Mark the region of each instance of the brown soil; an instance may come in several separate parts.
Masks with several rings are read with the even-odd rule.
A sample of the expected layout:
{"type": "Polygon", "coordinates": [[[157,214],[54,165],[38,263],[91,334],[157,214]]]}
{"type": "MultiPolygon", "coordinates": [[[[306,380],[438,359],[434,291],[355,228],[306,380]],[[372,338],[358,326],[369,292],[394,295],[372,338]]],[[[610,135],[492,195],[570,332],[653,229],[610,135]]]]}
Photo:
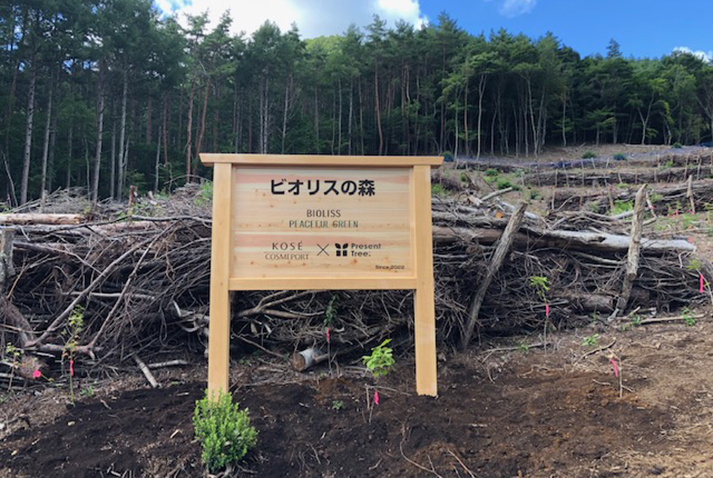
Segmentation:
{"type": "MultiPolygon", "coordinates": [[[[372,382],[356,377],[327,378],[325,369],[296,382],[297,375],[284,370],[259,384],[248,385],[266,370],[277,371],[276,364],[235,365],[233,382],[240,384],[233,397],[248,409],[259,432],[259,443],[242,464],[237,476],[283,477],[288,476],[378,477],[463,476],[494,477],[713,476],[713,460],[708,453],[713,442],[713,379],[708,372],[713,364],[713,324],[701,319],[695,327],[676,324],[630,328],[625,331],[591,329],[555,336],[555,349],[499,350],[488,347],[476,354],[456,354],[439,364],[440,395],[437,399],[413,396],[412,362],[402,356],[398,370],[379,385],[381,402],[369,415],[366,387],[372,382]],[[621,399],[604,351],[582,358],[592,347],[582,346],[582,337],[600,332],[599,344],[604,346],[617,338],[613,349],[623,359],[624,395],[621,399]]],[[[185,380],[187,376],[203,377],[203,367],[186,374],[166,371],[158,376],[165,388],[150,390],[131,382],[129,391],[117,390],[62,407],[52,419],[34,417],[43,395],[57,393],[50,389],[38,397],[28,394],[10,404],[16,414],[27,412],[30,426],[23,421],[16,421],[0,444],[0,477],[203,476],[198,447],[192,434],[191,417],[195,401],[202,396],[203,383],[185,380]]],[[[0,421],[9,420],[6,409],[0,416],[0,421]]]]}

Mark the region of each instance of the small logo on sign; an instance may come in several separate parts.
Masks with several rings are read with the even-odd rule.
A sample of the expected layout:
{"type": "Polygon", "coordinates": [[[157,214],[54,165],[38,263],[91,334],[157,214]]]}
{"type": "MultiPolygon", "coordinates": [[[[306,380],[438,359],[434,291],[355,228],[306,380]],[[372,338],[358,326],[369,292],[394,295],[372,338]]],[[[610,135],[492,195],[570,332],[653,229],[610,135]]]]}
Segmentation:
{"type": "Polygon", "coordinates": [[[348,255],[348,243],[340,244],[335,243],[336,251],[336,256],[339,257],[347,257],[348,255]]]}
{"type": "Polygon", "coordinates": [[[327,244],[323,246],[321,244],[317,244],[320,250],[317,256],[319,256],[323,254],[329,256],[327,249],[329,245],[330,244],[327,244]]]}

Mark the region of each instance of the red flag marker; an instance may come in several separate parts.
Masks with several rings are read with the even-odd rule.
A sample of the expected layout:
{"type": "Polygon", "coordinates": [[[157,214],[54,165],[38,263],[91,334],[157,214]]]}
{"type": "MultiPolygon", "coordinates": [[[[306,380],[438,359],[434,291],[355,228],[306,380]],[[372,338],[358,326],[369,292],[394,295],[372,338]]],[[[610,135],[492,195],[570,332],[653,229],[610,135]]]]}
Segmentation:
{"type": "Polygon", "coordinates": [[[326,329],[326,338],[328,343],[330,343],[330,329],[328,326],[326,329]]]}
{"type": "Polygon", "coordinates": [[[70,376],[74,377],[74,367],[73,369],[74,361],[72,360],[70,360],[69,364],[70,376]]]}
{"type": "Polygon", "coordinates": [[[699,284],[700,286],[699,291],[700,293],[704,293],[705,291],[705,280],[703,274],[699,273],[699,284]]]}
{"type": "Polygon", "coordinates": [[[615,360],[616,359],[611,358],[610,361],[610,362],[612,365],[614,374],[617,379],[619,375],[619,373],[618,366],[615,360]]]}
{"type": "Polygon", "coordinates": [[[546,317],[549,317],[550,315],[550,307],[548,303],[545,304],[546,313],[546,317]]]}
{"type": "Polygon", "coordinates": [[[374,403],[377,407],[379,404],[379,395],[377,390],[375,390],[374,397],[374,403]]]}

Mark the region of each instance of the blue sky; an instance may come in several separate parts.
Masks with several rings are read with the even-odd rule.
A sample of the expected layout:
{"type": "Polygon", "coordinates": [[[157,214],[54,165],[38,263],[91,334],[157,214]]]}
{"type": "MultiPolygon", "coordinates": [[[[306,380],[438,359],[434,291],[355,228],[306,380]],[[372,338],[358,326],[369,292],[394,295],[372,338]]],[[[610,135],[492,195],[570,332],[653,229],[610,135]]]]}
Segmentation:
{"type": "Polygon", "coordinates": [[[713,57],[712,12],[713,0],[685,0],[677,2],[657,0],[198,0],[154,0],[159,8],[168,14],[195,14],[208,10],[214,20],[226,9],[230,9],[234,20],[234,32],[243,31],[250,33],[268,18],[284,29],[296,22],[304,37],[342,33],[351,22],[362,27],[370,22],[373,14],[377,13],[391,24],[399,18],[417,24],[436,21],[440,12],[445,11],[463,28],[472,33],[489,32],[503,27],[514,33],[522,32],[535,39],[550,30],[565,43],[584,55],[604,53],[611,37],[618,41],[625,56],[646,57],[659,57],[681,46],[713,57]]]}

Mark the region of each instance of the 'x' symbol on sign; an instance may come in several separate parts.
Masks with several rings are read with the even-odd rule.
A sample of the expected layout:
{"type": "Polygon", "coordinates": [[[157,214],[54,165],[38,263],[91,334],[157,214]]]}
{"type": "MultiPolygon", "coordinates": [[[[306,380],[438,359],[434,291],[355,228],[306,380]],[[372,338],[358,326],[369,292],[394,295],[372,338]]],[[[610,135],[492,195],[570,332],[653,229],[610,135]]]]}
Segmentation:
{"type": "Polygon", "coordinates": [[[323,254],[329,256],[329,254],[326,249],[330,245],[328,244],[324,246],[317,244],[320,249],[320,252],[316,255],[319,256],[323,254]]]}

